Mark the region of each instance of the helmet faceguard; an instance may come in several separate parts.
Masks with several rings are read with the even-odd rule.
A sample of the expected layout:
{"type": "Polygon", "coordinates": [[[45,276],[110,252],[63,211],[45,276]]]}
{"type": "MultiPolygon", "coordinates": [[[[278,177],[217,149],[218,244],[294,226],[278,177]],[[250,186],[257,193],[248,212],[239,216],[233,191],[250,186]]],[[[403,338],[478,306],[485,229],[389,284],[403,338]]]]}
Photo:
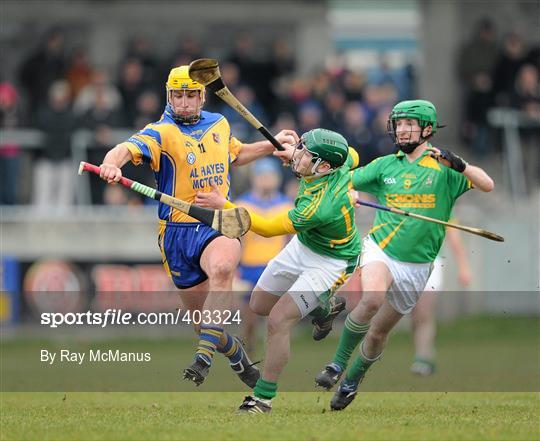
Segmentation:
{"type": "Polygon", "coordinates": [[[205,86],[193,80],[189,76],[189,66],[186,65],[174,68],[170,72],[166,84],[166,96],[167,108],[175,122],[182,124],[196,124],[200,119],[201,112],[205,101],[205,86]],[[200,100],[194,114],[190,115],[180,115],[175,112],[172,103],[172,93],[175,91],[184,91],[184,93],[194,90],[198,91],[200,100]]]}
{"type": "Polygon", "coordinates": [[[313,153],[308,150],[302,139],[295,145],[295,149],[291,160],[292,162],[292,170],[298,178],[306,176],[315,176],[319,174],[317,171],[318,166],[322,163],[322,159],[318,155],[313,153]],[[300,169],[299,169],[302,159],[307,152],[312,155],[311,161],[311,168],[309,171],[310,174],[302,174],[300,169]]]}
{"type": "Polygon", "coordinates": [[[344,164],[348,155],[348,144],[345,138],[341,135],[335,132],[324,129],[315,129],[303,134],[299,142],[296,146],[292,159],[292,168],[297,176],[302,176],[301,172],[298,168],[307,150],[312,156],[310,174],[304,176],[321,176],[333,172],[344,164]],[[323,162],[327,162],[330,166],[329,170],[325,172],[318,172],[317,169],[323,162]]]}
{"type": "Polygon", "coordinates": [[[427,141],[437,130],[437,128],[442,127],[437,124],[437,116],[435,107],[431,102],[423,100],[412,100],[398,103],[393,109],[387,122],[387,131],[391,138],[393,143],[401,150],[405,153],[411,153],[420,145],[427,141]],[[400,119],[413,119],[417,121],[420,128],[419,141],[408,141],[404,143],[399,142],[396,132],[396,122],[400,119]],[[424,137],[423,135],[424,129],[429,126],[433,127],[431,133],[424,137]]]}

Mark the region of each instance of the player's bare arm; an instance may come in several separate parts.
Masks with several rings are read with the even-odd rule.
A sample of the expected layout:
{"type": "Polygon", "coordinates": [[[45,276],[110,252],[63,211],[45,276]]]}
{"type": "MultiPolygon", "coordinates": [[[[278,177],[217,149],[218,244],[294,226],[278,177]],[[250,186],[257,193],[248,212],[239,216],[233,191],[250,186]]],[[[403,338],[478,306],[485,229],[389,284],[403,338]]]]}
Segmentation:
{"type": "Polygon", "coordinates": [[[440,163],[461,173],[469,179],[474,187],[484,192],[491,192],[494,188],[494,182],[484,170],[479,167],[468,164],[467,162],[457,155],[450,151],[441,149],[434,147],[427,148],[432,152],[431,155],[434,158],[440,163]]]}
{"type": "Polygon", "coordinates": [[[494,183],[490,176],[482,169],[479,167],[468,164],[465,169],[463,173],[466,177],[470,180],[474,187],[484,192],[491,192],[494,188],[494,183]]]}
{"type": "MultiPolygon", "coordinates": [[[[244,144],[241,150],[233,164],[235,166],[239,166],[244,165],[257,159],[272,154],[276,148],[268,141],[260,141],[250,144],[244,144]]],[[[274,137],[283,145],[293,145],[298,142],[299,138],[295,131],[291,130],[282,130],[274,137]]]]}
{"type": "Polygon", "coordinates": [[[132,160],[132,154],[124,143],[122,143],[117,145],[106,154],[100,167],[100,177],[109,183],[118,182],[122,176],[121,167],[131,160],[132,160]]]}

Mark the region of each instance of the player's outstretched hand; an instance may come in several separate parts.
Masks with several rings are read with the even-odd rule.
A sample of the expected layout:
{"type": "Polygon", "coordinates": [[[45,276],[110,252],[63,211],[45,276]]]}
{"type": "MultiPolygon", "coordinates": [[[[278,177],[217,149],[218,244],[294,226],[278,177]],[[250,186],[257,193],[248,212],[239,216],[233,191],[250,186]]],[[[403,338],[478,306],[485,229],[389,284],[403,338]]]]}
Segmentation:
{"type": "Polygon", "coordinates": [[[440,163],[461,173],[464,171],[468,163],[460,157],[449,150],[439,149],[435,147],[427,147],[430,152],[430,156],[437,160],[440,163]]]}
{"type": "Polygon", "coordinates": [[[289,165],[292,158],[295,146],[299,141],[300,139],[295,131],[286,129],[281,131],[276,135],[276,139],[278,140],[285,150],[284,151],[276,150],[272,154],[277,157],[282,161],[285,166],[289,165]]]}
{"type": "Polygon", "coordinates": [[[294,145],[299,142],[300,138],[294,130],[284,129],[279,132],[275,137],[282,145],[285,144],[294,145]]]}
{"type": "Polygon", "coordinates": [[[100,165],[100,177],[104,180],[109,184],[119,182],[122,177],[122,173],[120,168],[113,164],[104,163],[100,165]]]}
{"type": "Polygon", "coordinates": [[[226,198],[221,194],[217,185],[213,181],[212,180],[210,184],[213,189],[209,192],[198,192],[195,198],[195,204],[199,206],[204,208],[219,209],[223,209],[226,202],[226,198]]]}

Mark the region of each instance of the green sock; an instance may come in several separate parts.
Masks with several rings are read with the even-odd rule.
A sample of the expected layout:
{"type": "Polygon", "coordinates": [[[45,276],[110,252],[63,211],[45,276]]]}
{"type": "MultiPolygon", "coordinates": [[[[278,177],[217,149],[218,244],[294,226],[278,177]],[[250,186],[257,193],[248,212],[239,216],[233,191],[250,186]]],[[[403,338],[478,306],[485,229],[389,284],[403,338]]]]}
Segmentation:
{"type": "Polygon", "coordinates": [[[261,376],[257,381],[256,385],[253,391],[255,397],[270,400],[277,395],[277,384],[278,383],[264,380],[261,376]]]}
{"type": "Polygon", "coordinates": [[[337,349],[332,362],[340,366],[344,371],[346,368],[349,360],[356,347],[366,334],[369,328],[369,323],[360,324],[354,321],[348,313],[345,321],[345,325],[339,341],[337,349]]]}
{"type": "Polygon", "coordinates": [[[347,373],[346,378],[347,380],[351,380],[357,382],[361,380],[371,365],[375,362],[380,358],[381,354],[374,358],[370,359],[365,356],[363,352],[363,344],[360,347],[360,353],[353,362],[350,368],[347,373]]]}

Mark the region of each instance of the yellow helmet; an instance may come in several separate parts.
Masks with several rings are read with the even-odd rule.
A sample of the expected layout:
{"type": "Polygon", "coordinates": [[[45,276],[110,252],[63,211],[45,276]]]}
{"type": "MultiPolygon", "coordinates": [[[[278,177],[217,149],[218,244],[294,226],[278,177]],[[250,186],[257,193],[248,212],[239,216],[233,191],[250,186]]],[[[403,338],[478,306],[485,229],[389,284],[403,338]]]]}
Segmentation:
{"type": "Polygon", "coordinates": [[[205,91],[205,86],[193,80],[189,76],[189,68],[188,64],[183,66],[175,67],[170,72],[166,84],[167,90],[177,90],[181,89],[196,90],[205,91]]]}
{"type": "Polygon", "coordinates": [[[196,124],[199,120],[203,105],[205,101],[205,86],[193,80],[189,76],[189,65],[184,65],[171,69],[166,84],[166,90],[167,104],[174,120],[179,123],[186,124],[196,124]],[[195,115],[191,115],[188,117],[175,114],[170,99],[170,93],[175,90],[198,90],[200,94],[200,104],[195,115]]]}

